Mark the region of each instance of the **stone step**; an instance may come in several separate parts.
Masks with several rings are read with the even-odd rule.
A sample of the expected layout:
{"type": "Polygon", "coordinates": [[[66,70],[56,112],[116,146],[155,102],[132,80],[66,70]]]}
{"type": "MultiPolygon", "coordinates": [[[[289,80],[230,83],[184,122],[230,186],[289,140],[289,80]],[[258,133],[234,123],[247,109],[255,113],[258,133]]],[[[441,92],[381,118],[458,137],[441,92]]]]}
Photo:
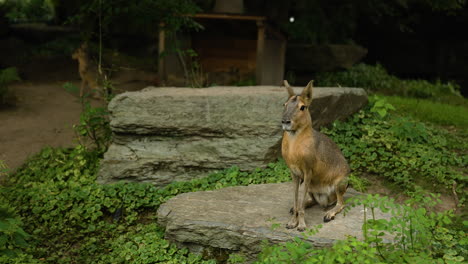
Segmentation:
{"type": "MultiPolygon", "coordinates": [[[[262,241],[267,240],[272,243],[286,242],[294,237],[303,237],[303,233],[299,232],[295,229],[286,229],[285,226],[290,217],[289,211],[292,206],[293,194],[293,188],[292,183],[282,183],[278,184],[265,184],[224,188],[217,190],[181,194],[169,200],[165,204],[161,205],[157,213],[159,224],[166,228],[165,238],[187,248],[198,253],[214,248],[227,250],[229,252],[243,253],[252,260],[260,252],[262,241]],[[279,226],[275,229],[271,229],[274,224],[279,226]]],[[[323,219],[325,211],[317,205],[307,209],[305,218],[307,226],[312,227],[320,224],[324,225],[317,234],[306,239],[316,247],[329,247],[336,241],[345,239],[348,235],[362,239],[363,207],[353,207],[344,215],[342,211],[331,221],[324,224],[323,219]]],[[[360,194],[354,190],[350,188],[345,195],[345,200],[360,194]]],[[[376,209],[376,219],[389,217],[376,209]]]]}

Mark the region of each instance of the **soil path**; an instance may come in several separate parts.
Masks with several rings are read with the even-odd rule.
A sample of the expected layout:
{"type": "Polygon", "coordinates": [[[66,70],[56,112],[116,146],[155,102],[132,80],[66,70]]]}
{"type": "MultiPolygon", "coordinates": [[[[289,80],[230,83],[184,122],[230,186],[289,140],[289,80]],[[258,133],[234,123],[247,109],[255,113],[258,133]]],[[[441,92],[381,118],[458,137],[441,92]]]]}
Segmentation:
{"type": "Polygon", "coordinates": [[[62,87],[63,82],[41,83],[22,82],[11,86],[18,99],[15,107],[0,109],[0,160],[3,160],[10,169],[14,170],[24,163],[27,158],[41,150],[44,146],[63,147],[72,146],[74,143],[74,136],[73,125],[78,123],[81,110],[81,105],[77,97],[69,93],[62,87]]]}
{"type": "MultiPolygon", "coordinates": [[[[25,80],[9,86],[18,99],[14,107],[0,108],[0,160],[13,172],[25,162],[27,158],[37,153],[46,146],[59,147],[69,147],[76,144],[73,125],[78,124],[82,108],[78,96],[66,91],[63,87],[63,83],[70,82],[79,87],[81,82],[78,72],[78,63],[67,56],[66,58],[38,59],[32,59],[26,64],[18,66],[21,77],[25,80]]],[[[113,80],[116,93],[139,90],[150,85],[155,85],[151,82],[157,74],[136,70],[128,70],[118,73],[113,80]]],[[[104,106],[103,101],[91,100],[91,106],[104,106]]]]}

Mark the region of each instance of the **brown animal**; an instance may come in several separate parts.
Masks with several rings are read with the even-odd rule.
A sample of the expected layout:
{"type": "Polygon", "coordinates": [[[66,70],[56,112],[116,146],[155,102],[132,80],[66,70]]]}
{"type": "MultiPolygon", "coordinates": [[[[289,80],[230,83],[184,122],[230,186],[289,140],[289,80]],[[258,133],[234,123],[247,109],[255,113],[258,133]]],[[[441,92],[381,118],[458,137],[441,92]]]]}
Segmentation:
{"type": "Polygon", "coordinates": [[[91,61],[88,55],[87,48],[87,44],[83,43],[78,49],[76,49],[72,55],[72,58],[78,60],[79,66],[79,73],[82,80],[80,90],[80,97],[84,97],[83,96],[85,92],[90,93],[92,97],[102,97],[102,89],[99,83],[100,76],[97,70],[97,66],[93,63],[91,61]]]}
{"type": "Polygon", "coordinates": [[[304,215],[305,209],[317,203],[325,208],[330,206],[336,203],[337,204],[324,215],[324,222],[331,221],[344,207],[344,203],[343,196],[346,191],[348,183],[347,177],[350,170],[346,160],[337,145],[328,137],[312,128],[312,120],[308,109],[312,102],[313,81],[310,81],[299,96],[295,94],[293,90],[285,79],[284,83],[289,95],[288,99],[284,106],[282,121],[282,127],[284,131],[282,143],[282,154],[290,170],[294,186],[294,201],[293,206],[290,211],[292,216],[286,227],[289,229],[296,228],[300,231],[305,230],[306,226],[304,215]],[[304,186],[303,191],[301,194],[299,186],[302,182],[304,186]],[[306,199],[309,195],[311,200],[306,199]]]}

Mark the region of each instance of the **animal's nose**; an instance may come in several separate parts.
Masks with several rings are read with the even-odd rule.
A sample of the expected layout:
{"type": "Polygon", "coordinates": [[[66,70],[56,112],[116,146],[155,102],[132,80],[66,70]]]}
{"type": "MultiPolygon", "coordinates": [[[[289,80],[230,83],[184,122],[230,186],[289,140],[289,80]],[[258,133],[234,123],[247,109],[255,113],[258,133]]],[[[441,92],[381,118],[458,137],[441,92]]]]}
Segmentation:
{"type": "Polygon", "coordinates": [[[282,124],[291,124],[291,121],[289,120],[282,120],[282,124]]]}

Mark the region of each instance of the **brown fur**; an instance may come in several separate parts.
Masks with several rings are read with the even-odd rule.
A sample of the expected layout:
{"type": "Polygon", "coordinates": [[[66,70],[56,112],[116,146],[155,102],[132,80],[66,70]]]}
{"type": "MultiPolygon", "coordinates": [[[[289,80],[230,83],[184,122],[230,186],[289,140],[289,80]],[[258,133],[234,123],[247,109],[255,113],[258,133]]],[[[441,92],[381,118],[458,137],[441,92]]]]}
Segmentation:
{"type": "Polygon", "coordinates": [[[323,207],[327,207],[336,203],[336,205],[325,214],[324,221],[327,222],[334,219],[335,215],[343,209],[344,205],[343,195],[346,191],[347,185],[347,177],[349,173],[349,167],[344,157],[336,144],[326,136],[312,128],[312,120],[308,108],[311,104],[312,98],[313,81],[311,81],[303,91],[300,96],[296,96],[286,80],[285,85],[288,90],[289,98],[285,105],[282,122],[284,131],[282,143],[282,155],[291,171],[291,174],[294,186],[294,204],[291,210],[292,216],[286,227],[290,229],[297,227],[297,230],[302,231],[306,228],[304,213],[305,208],[317,203],[323,207]],[[302,182],[305,185],[301,194],[299,187],[302,182]],[[306,199],[308,194],[311,200],[306,199]]]}
{"type": "Polygon", "coordinates": [[[72,54],[72,58],[78,60],[79,66],[79,73],[82,80],[80,90],[80,97],[84,96],[85,92],[90,93],[94,97],[101,97],[102,90],[99,84],[99,74],[97,71],[97,66],[92,63],[88,55],[87,50],[87,45],[88,44],[84,43],[72,54]]]}

